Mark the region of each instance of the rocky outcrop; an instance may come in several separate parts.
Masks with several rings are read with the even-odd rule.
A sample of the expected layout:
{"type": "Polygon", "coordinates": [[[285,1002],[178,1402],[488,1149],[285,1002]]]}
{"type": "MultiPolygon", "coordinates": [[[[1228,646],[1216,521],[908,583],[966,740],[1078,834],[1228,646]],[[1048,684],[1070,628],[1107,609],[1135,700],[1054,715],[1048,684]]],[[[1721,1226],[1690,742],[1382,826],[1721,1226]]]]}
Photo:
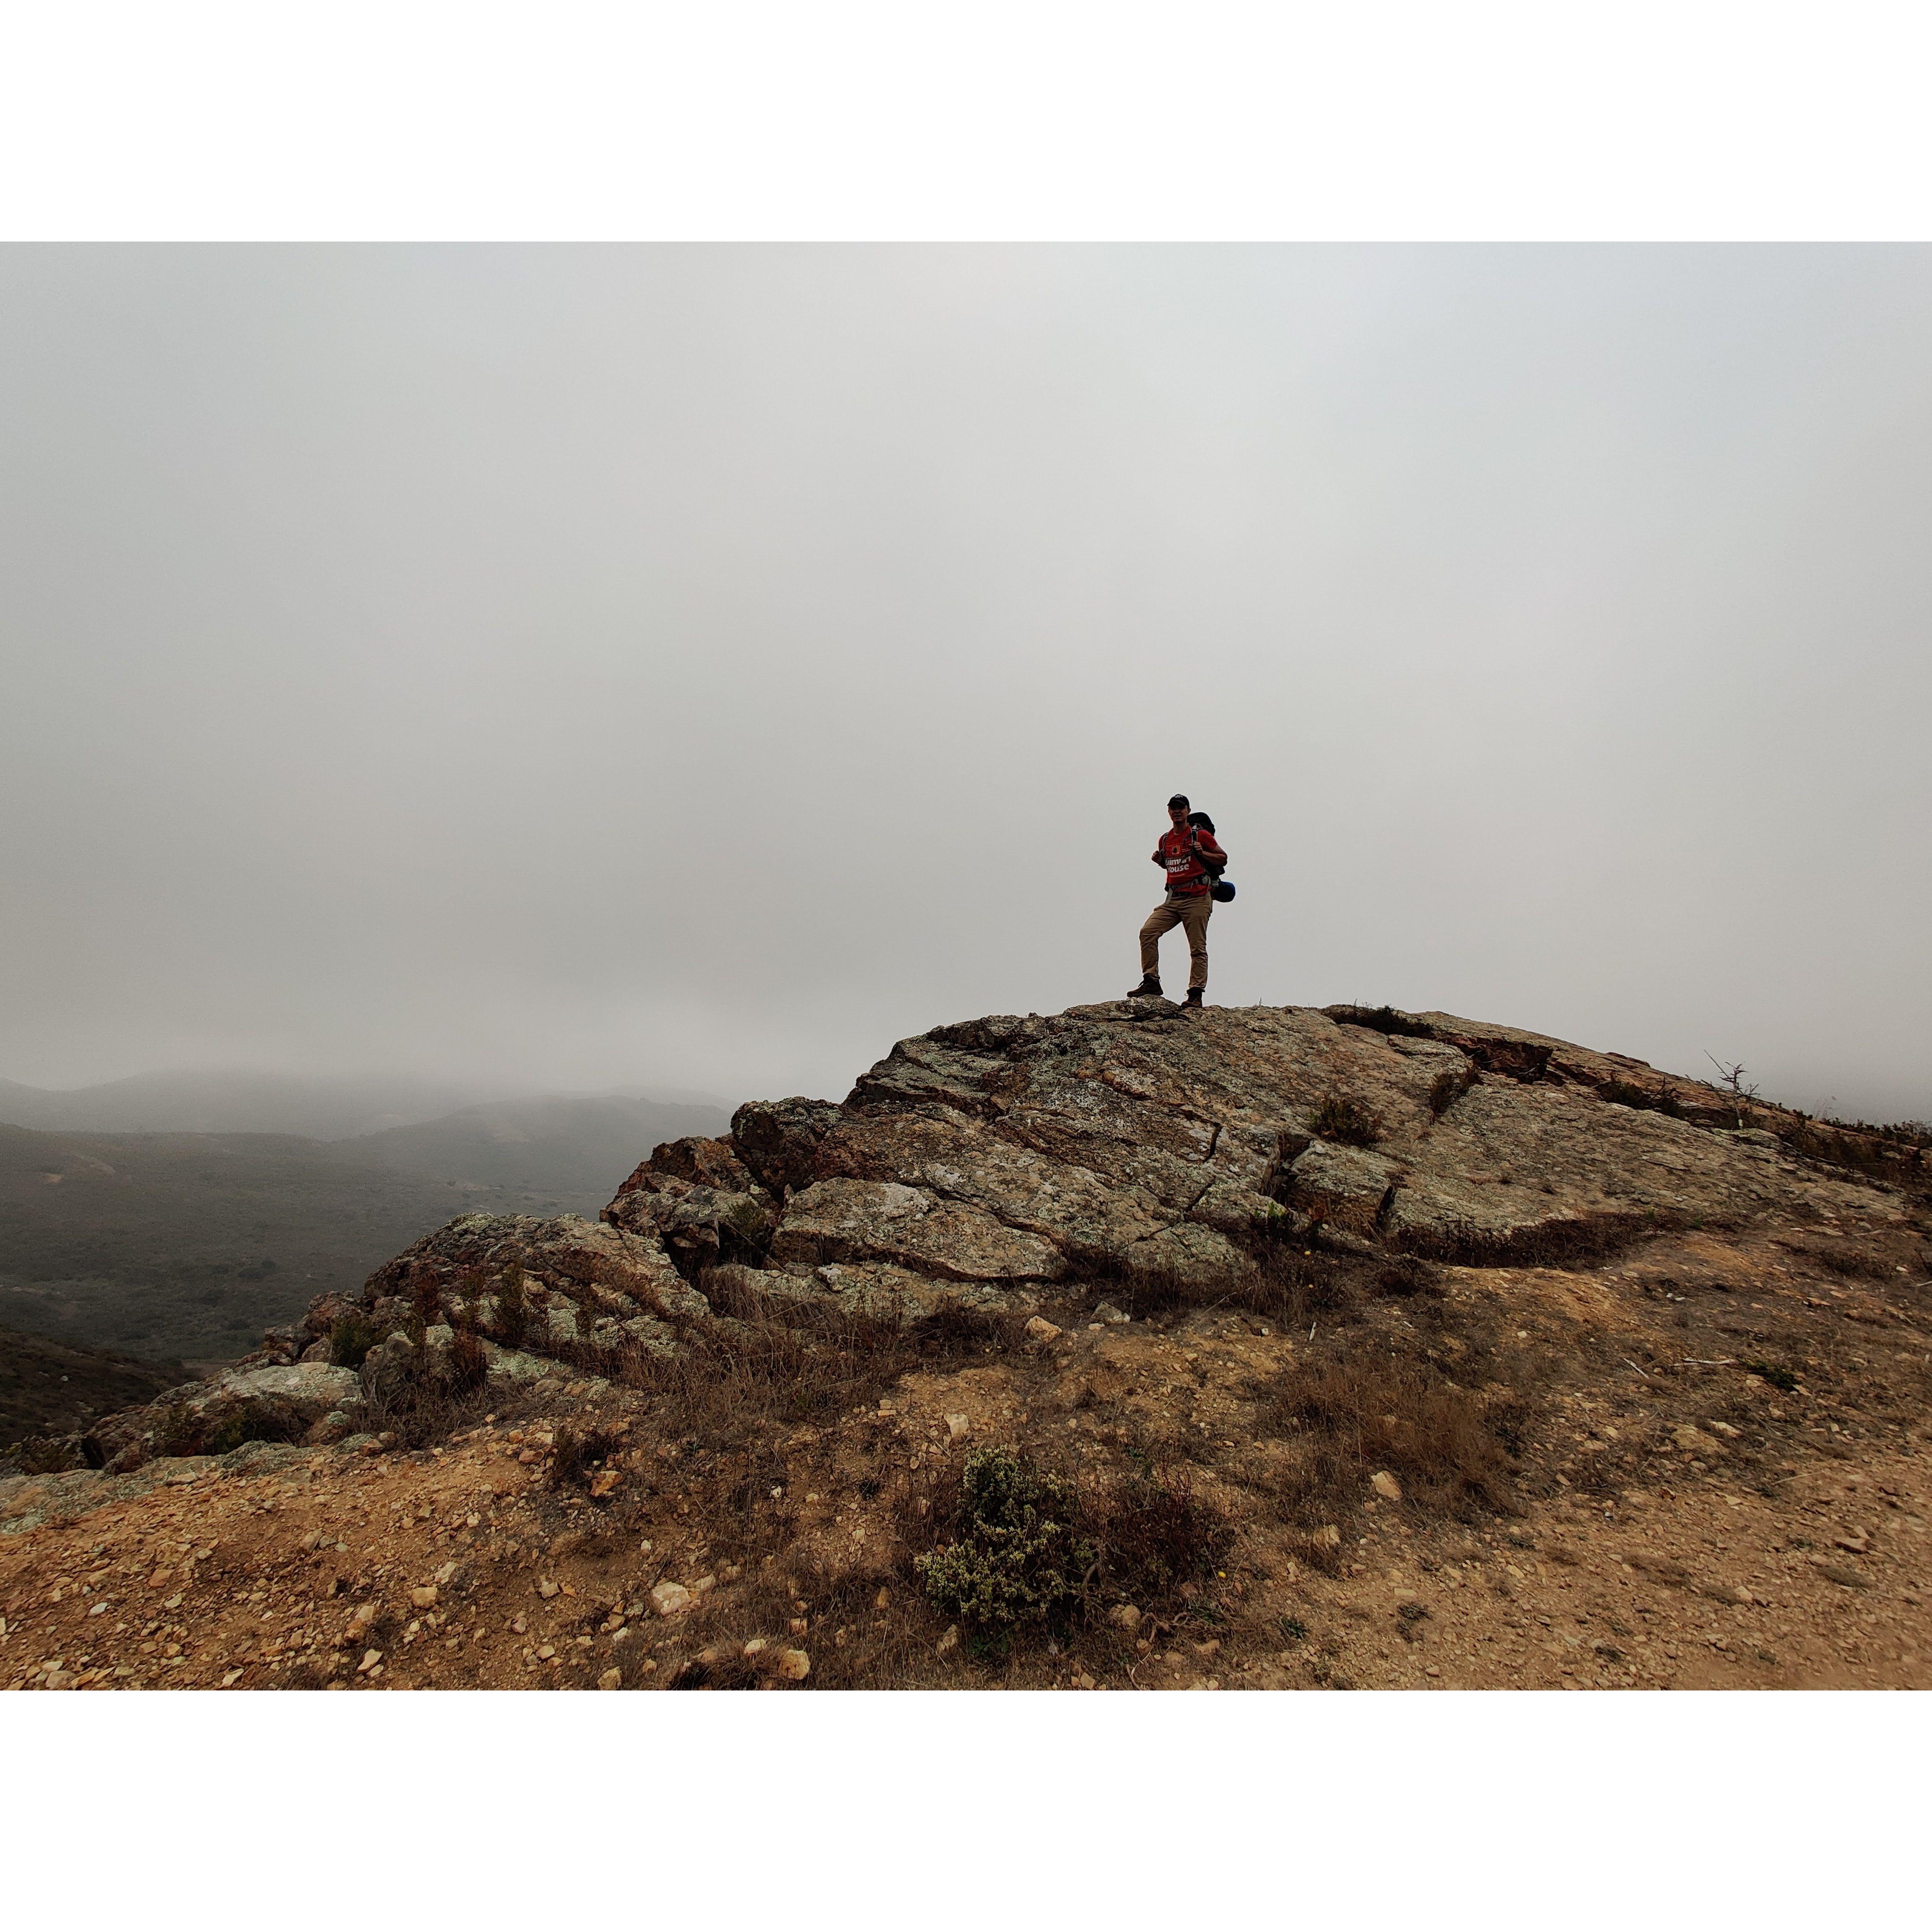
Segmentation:
{"type": "Polygon", "coordinates": [[[553,1219],[475,1214],[460,1218],[420,1240],[371,1276],[358,1300],[370,1322],[385,1335],[406,1328],[412,1316],[428,1328],[442,1324],[511,1348],[584,1342],[605,1346],[668,1344],[680,1324],[708,1321],[710,1306],[680,1273],[656,1235],[565,1216],[553,1219]]]}
{"type": "Polygon", "coordinates": [[[730,1142],[693,1138],[662,1144],[628,1177],[602,1216],[604,1222],[660,1247],[684,1276],[694,1280],[705,1268],[724,1262],[756,1259],[765,1252],[772,1223],[773,1196],[740,1159],[730,1142]]]}
{"type": "Polygon", "coordinates": [[[674,1352],[681,1332],[712,1323],[710,1305],[678,1270],[658,1237],[567,1216],[553,1219],[471,1214],[428,1234],[375,1273],[357,1296],[324,1296],[292,1327],[268,1331],[263,1348],[224,1374],[171,1391],[153,1404],[104,1418],[72,1445],[74,1457],[115,1476],[135,1471],[154,1458],[224,1454],[250,1440],[323,1445],[348,1436],[385,1408],[437,1394],[457,1396],[490,1382],[530,1382],[560,1364],[608,1368],[630,1348],[662,1355],[674,1352]]]}
{"type": "Polygon", "coordinates": [[[876,1304],[882,1294],[915,1309],[964,1284],[1018,1295],[1073,1274],[1166,1276],[1199,1287],[1240,1279],[1263,1244],[1286,1236],[1358,1250],[1412,1252],[1474,1264],[1551,1257],[1660,1226],[1895,1215],[1898,1202],[1884,1187],[1808,1156],[1799,1117],[1748,1102],[1742,1131],[1732,1097],[1628,1058],[1450,1015],[1356,1009],[1214,1009],[1187,1015],[1165,1001],[1129,1001],[950,1025],[898,1044],[839,1104],[800,1097],[740,1108],[728,1140],[661,1148],[626,1184],[606,1219],[657,1234],[688,1275],[729,1260],[764,1282],[876,1304]]]}
{"type": "Polygon", "coordinates": [[[884,1267],[923,1282],[1047,1283],[1076,1273],[1166,1275],[1199,1286],[1239,1279],[1263,1244],[1284,1236],[1479,1263],[1544,1256],[1660,1226],[1896,1215],[1896,1197],[1800,1151],[1795,1117],[1759,1107],[1740,1132],[1730,1096],[1617,1056],[1450,1016],[1352,1009],[1214,1009],[1187,1015],[1166,1002],[1140,1000],[950,1025],[896,1046],[840,1105],[797,1099],[740,1108],[731,1141],[756,1186],[730,1197],[746,1206],[741,1237],[755,1246],[753,1207],[764,1216],[768,1262],[802,1279],[827,1267],[884,1267]],[[1784,1138],[1760,1124],[1769,1117],[1795,1130],[1784,1138]]]}
{"type": "Polygon", "coordinates": [[[224,1454],[250,1441],[323,1443],[350,1434],[364,1400],[360,1379],[352,1370],[321,1363],[244,1367],[168,1392],[149,1405],[103,1419],[81,1440],[81,1450],[88,1463],[112,1476],[130,1472],[155,1457],[224,1454]]]}
{"type": "Polygon", "coordinates": [[[662,1356],[756,1308],[813,1303],[914,1320],[949,1304],[1029,1311],[1056,1283],[1156,1279],[1203,1292],[1240,1282],[1280,1240],[1483,1265],[1558,1260],[1662,1227],[1871,1223],[1899,1219],[1903,1197],[1883,1181],[1815,1157],[1816,1133],[1801,1117],[1560,1040],[1447,1015],[1350,1007],[1181,1009],[1155,999],[965,1022],[899,1042],[840,1103],[797,1097],[741,1106],[726,1137],[667,1142],[626,1179],[600,1221],[469,1214],[423,1238],[374,1274],[357,1297],[325,1298],[235,1372],[96,1426],[88,1459],[122,1472],[151,1456],[228,1447],[236,1430],[322,1442],[412,1388],[539,1376],[550,1364],[614,1367],[628,1349],[662,1356]]]}

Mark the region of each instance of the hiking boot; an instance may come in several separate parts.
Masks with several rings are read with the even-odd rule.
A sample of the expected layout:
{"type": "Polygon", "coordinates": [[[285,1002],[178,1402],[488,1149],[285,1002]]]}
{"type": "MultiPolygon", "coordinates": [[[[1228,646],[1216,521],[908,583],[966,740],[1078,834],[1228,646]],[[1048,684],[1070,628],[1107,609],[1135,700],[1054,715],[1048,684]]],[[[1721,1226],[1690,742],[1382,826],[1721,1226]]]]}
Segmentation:
{"type": "Polygon", "coordinates": [[[1162,989],[1158,977],[1146,977],[1125,997],[1130,999],[1144,998],[1164,998],[1162,989]]]}
{"type": "Polygon", "coordinates": [[[1191,988],[1187,990],[1184,1004],[1185,1007],[1196,1010],[1201,1009],[1203,1004],[1203,988],[1191,988]]]}

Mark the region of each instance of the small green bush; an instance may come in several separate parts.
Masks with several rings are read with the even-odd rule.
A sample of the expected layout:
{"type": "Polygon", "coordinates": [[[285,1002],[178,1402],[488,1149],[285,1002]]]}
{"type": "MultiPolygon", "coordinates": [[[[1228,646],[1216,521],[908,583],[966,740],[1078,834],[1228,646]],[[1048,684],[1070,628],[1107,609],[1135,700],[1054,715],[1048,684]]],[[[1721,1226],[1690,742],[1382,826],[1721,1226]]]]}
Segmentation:
{"type": "Polygon", "coordinates": [[[1010,1448],[987,1448],[972,1451],[962,1474],[962,1539],[916,1559],[916,1569],[930,1597],[940,1612],[995,1628],[1047,1621],[1074,1603],[1095,1560],[1094,1552],[1074,1532],[1075,1496],[1069,1483],[1044,1472],[1010,1448]]]}
{"type": "Polygon", "coordinates": [[[331,1328],[329,1340],[332,1364],[338,1367],[360,1369],[371,1349],[382,1337],[375,1322],[361,1314],[351,1313],[338,1317],[331,1328]]]}
{"type": "Polygon", "coordinates": [[[528,1332],[531,1312],[526,1291],[524,1270],[520,1263],[512,1261],[504,1266],[500,1280],[496,1324],[506,1346],[514,1348],[520,1347],[528,1332]]]}
{"type": "Polygon", "coordinates": [[[62,1473],[86,1466],[87,1459],[72,1438],[38,1436],[26,1438],[16,1445],[13,1455],[25,1474],[41,1474],[62,1473]]]}

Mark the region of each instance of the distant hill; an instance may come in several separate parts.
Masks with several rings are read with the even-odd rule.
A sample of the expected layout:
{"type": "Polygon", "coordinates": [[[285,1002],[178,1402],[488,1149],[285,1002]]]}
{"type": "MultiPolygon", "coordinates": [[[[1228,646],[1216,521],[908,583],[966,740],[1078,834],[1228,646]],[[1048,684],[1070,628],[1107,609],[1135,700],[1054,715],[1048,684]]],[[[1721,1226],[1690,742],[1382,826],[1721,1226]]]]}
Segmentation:
{"type": "Polygon", "coordinates": [[[148,1362],[104,1351],[31,1336],[0,1326],[0,1446],[30,1436],[62,1434],[86,1426],[96,1416],[152,1400],[156,1395],[190,1380],[189,1371],[179,1362],[148,1362]]]}
{"type": "Polygon", "coordinates": [[[118,1132],[272,1132],[331,1139],[364,1134],[436,1116],[494,1096],[477,1086],[408,1078],[338,1081],[248,1072],[189,1071],[145,1074],[64,1092],[0,1080],[0,1122],[44,1130],[118,1132]]]}
{"type": "Polygon", "coordinates": [[[56,1090],[0,1078],[0,1123],[46,1131],[89,1132],[275,1133],[332,1141],[362,1137],[491,1106],[513,1108],[576,1105],[579,1100],[645,1110],[640,1118],[689,1112],[722,1125],[730,1110],[722,1103],[680,1092],[652,1098],[631,1094],[520,1098],[476,1084],[405,1078],[335,1079],[256,1072],[200,1070],[146,1074],[71,1090],[56,1090]]]}
{"type": "Polygon", "coordinates": [[[352,1291],[398,1250],[464,1210],[595,1216],[624,1177],[659,1141],[724,1127],[723,1110],[606,1099],[503,1103],[346,1141],[252,1132],[74,1133],[0,1126],[0,1324],[140,1356],[223,1361],[253,1347],[262,1328],[297,1315],[319,1293],[352,1291]]]}
{"type": "Polygon", "coordinates": [[[728,1130],[728,1112],[722,1107],[667,1104],[638,1099],[608,1096],[590,1099],[536,1099],[467,1108],[426,1122],[406,1125],[334,1144],[338,1154],[362,1155],[391,1168],[474,1186],[494,1186],[549,1194],[565,1202],[565,1210],[595,1216],[622,1177],[658,1143],[692,1135],[718,1135],[728,1130]]]}

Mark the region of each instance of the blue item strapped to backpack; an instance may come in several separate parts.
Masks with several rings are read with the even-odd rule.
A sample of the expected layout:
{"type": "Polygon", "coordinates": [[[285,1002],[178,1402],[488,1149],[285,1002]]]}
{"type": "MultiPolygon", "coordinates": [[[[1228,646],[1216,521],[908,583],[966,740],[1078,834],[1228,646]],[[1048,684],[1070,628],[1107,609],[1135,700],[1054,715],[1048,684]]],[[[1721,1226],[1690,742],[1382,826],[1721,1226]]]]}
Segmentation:
{"type": "MultiPolygon", "coordinates": [[[[1212,880],[1210,895],[1214,902],[1226,903],[1236,897],[1236,887],[1222,876],[1222,871],[1202,855],[1202,864],[1212,880]]],[[[1189,814],[1187,822],[1190,826],[1208,831],[1211,837],[1215,834],[1212,819],[1205,812],[1195,812],[1189,814]]]]}

